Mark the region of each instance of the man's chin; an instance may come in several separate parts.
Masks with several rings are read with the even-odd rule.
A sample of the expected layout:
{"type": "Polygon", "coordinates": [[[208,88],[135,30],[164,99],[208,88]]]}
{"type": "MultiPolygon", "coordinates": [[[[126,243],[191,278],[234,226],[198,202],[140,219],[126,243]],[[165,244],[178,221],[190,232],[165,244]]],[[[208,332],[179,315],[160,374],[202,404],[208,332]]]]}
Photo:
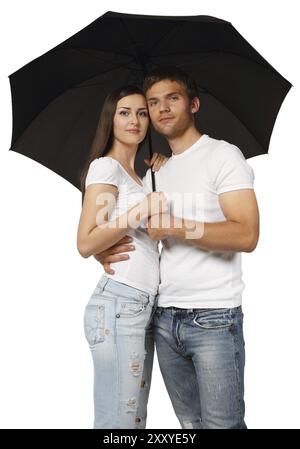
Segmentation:
{"type": "Polygon", "coordinates": [[[166,137],[172,137],[175,133],[175,131],[173,127],[165,126],[161,128],[156,128],[156,131],[160,134],[166,137]]]}

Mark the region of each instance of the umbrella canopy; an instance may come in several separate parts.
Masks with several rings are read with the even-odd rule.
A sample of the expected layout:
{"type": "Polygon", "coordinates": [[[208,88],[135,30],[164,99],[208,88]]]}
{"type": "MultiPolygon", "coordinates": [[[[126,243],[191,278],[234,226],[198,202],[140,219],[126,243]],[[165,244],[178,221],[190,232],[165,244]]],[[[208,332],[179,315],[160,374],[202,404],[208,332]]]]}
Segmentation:
{"type": "MultiPolygon", "coordinates": [[[[145,74],[162,65],[177,66],[190,74],[196,81],[199,88],[201,105],[196,117],[196,126],[200,131],[218,139],[223,139],[238,146],[247,158],[268,152],[270,138],[279,109],[291,86],[239,33],[229,22],[211,16],[149,16],[107,12],[82,30],[51,50],[26,65],[9,76],[12,97],[13,129],[10,149],[27,156],[42,164],[66,179],[76,187],[80,188],[79,176],[89,154],[104,99],[109,92],[122,85],[131,84],[141,85],[145,74]]],[[[170,149],[165,139],[157,134],[152,127],[151,132],[153,150],[170,156],[170,149]]],[[[142,149],[137,155],[135,168],[139,176],[143,176],[148,168],[143,161],[144,157],[149,157],[149,142],[145,142],[142,149]]]]}

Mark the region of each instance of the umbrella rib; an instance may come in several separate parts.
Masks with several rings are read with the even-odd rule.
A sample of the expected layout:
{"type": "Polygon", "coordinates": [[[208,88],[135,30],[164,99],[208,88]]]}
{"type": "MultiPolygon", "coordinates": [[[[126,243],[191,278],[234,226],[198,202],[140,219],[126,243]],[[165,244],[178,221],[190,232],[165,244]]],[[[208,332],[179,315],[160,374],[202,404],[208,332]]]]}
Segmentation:
{"type": "MultiPolygon", "coordinates": [[[[137,43],[135,41],[129,30],[126,25],[124,21],[124,19],[120,18],[119,19],[119,20],[122,26],[125,30],[125,31],[129,37],[131,43],[133,47],[135,47],[137,43]]],[[[135,59],[136,57],[138,55],[135,55],[135,59]]]]}
{"type": "Polygon", "coordinates": [[[230,108],[222,101],[216,95],[212,94],[209,90],[205,88],[207,93],[208,93],[211,95],[221,104],[241,123],[250,134],[264,151],[266,151],[265,150],[264,146],[260,143],[258,139],[248,127],[230,108]]]}
{"type": "MultiPolygon", "coordinates": [[[[267,63],[266,65],[256,61],[246,56],[231,52],[227,51],[222,51],[215,49],[217,50],[212,50],[205,52],[206,56],[208,58],[212,55],[220,54],[231,55],[236,56],[242,59],[245,59],[261,67],[263,67],[267,70],[274,74],[274,73],[282,78],[286,81],[284,77],[275,69],[267,63]]],[[[178,52],[171,54],[164,54],[153,56],[152,57],[152,58],[159,57],[182,56],[189,55],[198,55],[204,52],[200,51],[196,51],[194,52],[178,52]]]]}
{"type": "MultiPolygon", "coordinates": [[[[179,22],[181,23],[177,23],[162,36],[156,41],[149,51],[149,54],[164,38],[165,40],[166,36],[172,32],[177,28],[179,28],[183,26],[183,22],[179,22]]],[[[137,44],[133,38],[123,19],[121,17],[119,20],[127,33],[130,39],[132,45],[134,46],[137,44]]]]}
{"type": "Polygon", "coordinates": [[[161,42],[165,39],[167,35],[174,31],[175,29],[179,27],[179,28],[183,26],[183,22],[182,22],[175,24],[173,28],[168,30],[164,35],[159,38],[157,42],[154,43],[154,44],[149,51],[149,53],[161,42]]]}
{"type": "MultiPolygon", "coordinates": [[[[75,51],[82,53],[87,56],[91,57],[93,59],[97,60],[102,60],[102,58],[98,58],[97,56],[93,55],[88,52],[88,49],[79,48],[71,47],[72,50],[75,51]]],[[[116,55],[121,56],[132,57],[132,55],[128,54],[120,53],[113,51],[112,52],[105,50],[101,49],[97,49],[97,51],[102,51],[100,52],[106,53],[110,55],[116,55]]]]}
{"type": "MultiPolygon", "coordinates": [[[[42,108],[32,119],[31,117],[30,123],[24,128],[22,132],[12,144],[11,147],[17,145],[20,139],[29,127],[34,120],[46,109],[51,102],[56,100],[59,96],[63,95],[66,91],[70,89],[74,89],[86,87],[90,87],[90,85],[85,86],[75,85],[71,85],[66,88],[53,97],[47,104],[47,105],[42,108]]],[[[93,76],[101,75],[111,71],[116,70],[122,67],[127,65],[127,63],[120,65],[111,69],[99,73],[99,72],[95,75],[93,76]]],[[[99,83],[94,84],[98,86],[99,83]]]]}
{"type": "MultiPolygon", "coordinates": [[[[264,150],[265,150],[263,146],[259,141],[258,139],[243,121],[226,105],[215,95],[210,92],[206,87],[204,88],[201,86],[196,85],[199,89],[200,87],[200,92],[207,93],[211,95],[218,100],[220,104],[221,104],[229,111],[230,111],[233,116],[241,123],[242,123],[245,128],[254,138],[260,147],[264,150]]],[[[158,64],[153,61],[153,64],[159,67],[159,64],[158,64]]]]}
{"type": "MultiPolygon", "coordinates": [[[[109,69],[105,71],[99,72],[89,79],[93,79],[95,76],[102,75],[109,72],[120,69],[121,68],[125,66],[129,67],[128,66],[128,63],[123,63],[125,64],[122,64],[113,68],[109,69]]],[[[77,85],[73,85],[69,87],[69,89],[76,88],[82,88],[87,87],[94,86],[102,84],[103,83],[92,83],[94,84],[77,85]]]]}

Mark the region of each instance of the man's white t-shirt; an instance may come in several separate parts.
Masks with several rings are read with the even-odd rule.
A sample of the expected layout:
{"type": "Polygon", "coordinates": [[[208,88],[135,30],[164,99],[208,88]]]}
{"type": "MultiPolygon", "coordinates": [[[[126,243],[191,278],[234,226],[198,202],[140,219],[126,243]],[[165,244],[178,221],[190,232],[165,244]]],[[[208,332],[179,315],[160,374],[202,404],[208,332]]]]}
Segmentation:
{"type": "MultiPolygon", "coordinates": [[[[129,253],[129,259],[109,264],[116,273],[112,275],[105,273],[106,276],[117,281],[152,294],[156,296],[159,282],[159,257],[158,242],[151,240],[146,230],[146,219],[138,227],[127,232],[133,239],[131,244],[135,246],[135,250],[129,253]]],[[[118,193],[115,205],[109,218],[112,221],[118,216],[123,214],[137,203],[140,203],[151,190],[148,189],[146,185],[142,186],[132,178],[118,161],[110,157],[106,156],[95,159],[90,164],[85,183],[86,188],[89,184],[97,183],[112,184],[118,188],[118,193]]]]}
{"type": "MultiPolygon", "coordinates": [[[[240,189],[253,189],[254,175],[253,170],[247,162],[239,148],[225,141],[212,138],[204,133],[191,147],[177,155],[173,154],[155,175],[156,183],[156,190],[164,192],[170,202],[170,211],[175,216],[208,223],[218,222],[226,220],[219,203],[218,194],[240,189]]],[[[160,258],[160,282],[158,294],[158,306],[165,307],[175,306],[181,308],[229,308],[241,305],[244,284],[242,280],[241,259],[241,252],[203,250],[185,241],[170,237],[162,241],[162,250],[160,258]]],[[[151,190],[151,173],[149,168],[143,181],[151,190]]]]}

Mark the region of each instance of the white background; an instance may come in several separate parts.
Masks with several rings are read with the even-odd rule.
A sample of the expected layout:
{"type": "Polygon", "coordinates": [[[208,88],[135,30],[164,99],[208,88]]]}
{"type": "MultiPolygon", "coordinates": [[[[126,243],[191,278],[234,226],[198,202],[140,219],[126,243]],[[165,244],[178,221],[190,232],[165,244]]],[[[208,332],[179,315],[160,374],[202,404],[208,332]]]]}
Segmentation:
{"type": "MultiPolygon", "coordinates": [[[[287,96],[279,113],[271,139],[269,154],[248,160],[255,173],[255,189],[260,207],[261,225],[260,241],[255,252],[243,255],[244,289],[243,304],[245,317],[246,371],[245,385],[246,419],[249,428],[300,428],[299,301],[299,163],[299,49],[295,43],[300,41],[296,1],[199,1],[97,1],[11,0],[1,4],[1,88],[0,117],[1,121],[0,166],[1,217],[0,248],[1,264],[0,281],[0,428],[91,428],[93,419],[92,376],[92,359],[84,336],[82,323],[84,308],[91,292],[103,271],[94,258],[82,259],[76,250],[76,236],[81,207],[81,193],[70,184],[46,168],[24,156],[9,151],[12,125],[11,101],[8,75],[76,33],[108,10],[128,13],[162,15],[212,15],[229,21],[262,56],[294,85],[287,96]]],[[[180,429],[155,360],[148,416],[148,428],[180,429]]]]}

